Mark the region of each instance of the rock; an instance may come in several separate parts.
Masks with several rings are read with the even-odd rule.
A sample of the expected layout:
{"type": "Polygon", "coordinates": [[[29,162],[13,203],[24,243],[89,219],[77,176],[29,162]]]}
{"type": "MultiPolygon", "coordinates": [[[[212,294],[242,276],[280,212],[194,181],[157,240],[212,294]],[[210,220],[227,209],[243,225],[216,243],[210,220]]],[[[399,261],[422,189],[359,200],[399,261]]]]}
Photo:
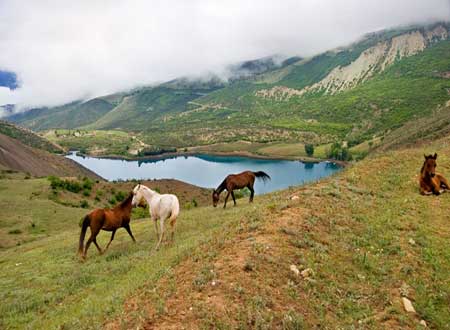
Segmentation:
{"type": "Polygon", "coordinates": [[[216,284],[216,281],[212,281],[211,284],[213,286],[217,285],[216,284]]]}
{"type": "Polygon", "coordinates": [[[304,269],[301,273],[301,274],[303,278],[307,278],[314,275],[314,273],[312,269],[311,268],[308,268],[304,269]]]}
{"type": "Polygon", "coordinates": [[[410,245],[415,245],[416,243],[414,239],[410,238],[408,241],[410,245]]]}
{"type": "Polygon", "coordinates": [[[425,327],[427,327],[427,324],[425,320],[422,320],[418,323],[421,325],[425,327]]]}
{"type": "Polygon", "coordinates": [[[301,198],[299,196],[295,195],[291,197],[291,200],[298,200],[301,198]]]}
{"type": "Polygon", "coordinates": [[[406,297],[402,297],[402,299],[403,305],[406,311],[410,313],[414,313],[416,312],[413,306],[411,301],[407,298],[406,297]]]}
{"type": "Polygon", "coordinates": [[[296,267],[298,266],[292,265],[291,264],[290,269],[291,271],[295,273],[296,276],[299,276],[300,272],[298,268],[296,267]]]}

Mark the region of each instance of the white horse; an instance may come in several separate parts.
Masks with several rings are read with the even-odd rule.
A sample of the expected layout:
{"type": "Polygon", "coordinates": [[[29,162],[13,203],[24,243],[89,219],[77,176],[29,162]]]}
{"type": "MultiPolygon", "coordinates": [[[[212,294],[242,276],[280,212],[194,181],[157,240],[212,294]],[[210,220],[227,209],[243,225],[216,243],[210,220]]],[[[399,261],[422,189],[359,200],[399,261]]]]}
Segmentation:
{"type": "Polygon", "coordinates": [[[168,219],[171,226],[171,238],[173,242],[176,220],[179,214],[179,202],[177,197],[172,194],[160,194],[141,184],[138,184],[133,190],[133,195],[132,204],[134,207],[140,204],[143,198],[144,198],[149,206],[149,210],[151,218],[154,222],[157,239],[158,242],[155,249],[158,250],[164,236],[164,222],[168,219]],[[160,234],[158,231],[157,219],[160,219],[160,234]]]}

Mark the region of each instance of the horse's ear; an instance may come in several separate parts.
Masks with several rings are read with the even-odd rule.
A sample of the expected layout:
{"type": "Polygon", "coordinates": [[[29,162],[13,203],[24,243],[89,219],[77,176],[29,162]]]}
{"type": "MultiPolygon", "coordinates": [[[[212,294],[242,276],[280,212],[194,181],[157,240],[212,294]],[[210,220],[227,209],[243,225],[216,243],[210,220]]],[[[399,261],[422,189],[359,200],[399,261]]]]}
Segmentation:
{"type": "Polygon", "coordinates": [[[425,153],[424,156],[425,160],[429,159],[428,158],[428,157],[425,153]]]}
{"type": "Polygon", "coordinates": [[[436,161],[437,158],[437,153],[435,153],[433,157],[436,161]]]}

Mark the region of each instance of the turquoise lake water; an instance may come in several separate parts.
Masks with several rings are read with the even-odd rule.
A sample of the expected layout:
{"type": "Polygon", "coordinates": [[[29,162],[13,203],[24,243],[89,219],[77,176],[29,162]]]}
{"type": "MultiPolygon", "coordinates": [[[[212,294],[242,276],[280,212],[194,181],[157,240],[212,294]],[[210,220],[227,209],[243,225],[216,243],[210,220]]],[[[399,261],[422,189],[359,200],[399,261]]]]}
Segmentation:
{"type": "Polygon", "coordinates": [[[240,173],[245,170],[258,171],[263,171],[271,176],[271,180],[265,183],[259,181],[255,182],[255,194],[265,193],[286,188],[290,186],[299,185],[331,175],[341,169],[340,165],[330,162],[308,163],[297,161],[260,159],[244,157],[214,156],[210,155],[180,156],[156,160],[134,160],[108,159],[80,156],[72,152],[68,157],[79,163],[108,180],[145,179],[175,179],[206,188],[216,188],[228,174],[240,173]]]}

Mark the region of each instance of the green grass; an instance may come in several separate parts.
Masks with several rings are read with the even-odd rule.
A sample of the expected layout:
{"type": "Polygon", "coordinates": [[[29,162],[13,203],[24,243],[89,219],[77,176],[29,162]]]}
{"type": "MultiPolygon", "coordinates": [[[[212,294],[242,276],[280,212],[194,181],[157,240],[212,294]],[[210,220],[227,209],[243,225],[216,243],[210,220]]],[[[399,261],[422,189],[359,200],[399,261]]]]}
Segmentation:
{"type": "MultiPolygon", "coordinates": [[[[261,327],[309,328],[315,326],[349,328],[361,326],[365,329],[395,328],[416,329],[419,319],[425,319],[432,329],[449,329],[450,264],[448,220],[449,196],[422,196],[418,193],[417,176],[424,153],[437,152],[440,171],[449,176],[449,139],[423,147],[392,152],[369,157],[338,175],[308,186],[257,197],[253,205],[243,201],[225,210],[203,207],[182,210],[178,223],[176,241],[173,246],[166,245],[157,253],[149,253],[156,243],[153,225],[149,220],[132,220],[132,228],[139,243],[133,244],[125,231],[119,231],[109,251],[100,257],[92,246],[87,261],[82,264],[76,255],[79,232],[78,222],[85,210],[55,204],[38,193],[44,184],[43,180],[0,179],[1,206],[5,211],[1,217],[3,235],[16,236],[27,230],[20,219],[26,215],[46,230],[46,234],[0,252],[2,271],[0,275],[0,324],[2,328],[58,328],[75,329],[98,328],[115,319],[127,329],[160,318],[175,322],[164,306],[174,306],[172,300],[182,297],[193,306],[194,320],[207,327],[233,328],[238,325],[245,330],[258,323],[261,327]],[[294,279],[289,268],[292,263],[315,271],[312,281],[294,279]],[[401,294],[412,299],[418,314],[417,318],[405,313],[400,303],[401,294]],[[208,299],[219,295],[231,312],[222,314],[208,299]],[[212,294],[210,282],[217,279],[220,284],[212,294]],[[243,257],[242,264],[234,257],[233,250],[243,257]],[[130,300],[138,307],[123,309],[130,300]],[[296,201],[287,199],[294,193],[301,198],[296,201]],[[229,292],[227,283],[235,283],[229,292]],[[147,315],[151,309],[156,315],[147,315]]],[[[109,238],[108,233],[102,232],[99,237],[99,244],[104,247],[109,238]]]]}
{"type": "MultiPolygon", "coordinates": [[[[155,244],[155,237],[153,225],[149,220],[132,220],[132,229],[139,243],[133,244],[125,231],[119,231],[110,249],[105,255],[99,256],[94,246],[89,251],[88,260],[82,264],[76,255],[79,233],[78,222],[84,210],[71,208],[64,208],[57,205],[32,205],[35,212],[49,212],[33,214],[32,219],[46,219],[57,227],[48,232],[51,236],[0,252],[0,260],[2,271],[0,279],[2,304],[0,310],[0,325],[6,328],[17,329],[25,327],[50,329],[63,327],[69,329],[100,328],[104,321],[120,312],[125,298],[134,292],[139,291],[142,284],[155,282],[186,256],[190,254],[200,243],[205,243],[227,224],[234,223],[239,215],[252,213],[253,206],[243,204],[240,208],[230,208],[225,211],[209,208],[196,208],[182,212],[179,218],[175,245],[165,246],[157,254],[152,251],[155,244]],[[213,211],[220,212],[221,217],[210,217],[213,211]],[[57,213],[59,209],[64,209],[64,217],[57,213]]],[[[110,235],[104,232],[99,235],[99,244],[105,247],[110,235]]],[[[8,228],[13,224],[5,224],[8,228]]],[[[14,191],[11,186],[8,191],[14,191]]]]}
{"type": "Polygon", "coordinates": [[[88,153],[96,155],[111,155],[132,156],[131,152],[135,152],[142,147],[139,142],[139,134],[134,134],[127,132],[116,130],[93,130],[95,131],[76,129],[77,130],[57,129],[53,130],[42,132],[42,136],[56,143],[69,150],[77,150],[83,153],[88,153]]]}
{"type": "MultiPolygon", "coordinates": [[[[262,329],[280,328],[284,325],[307,328],[380,329],[385,328],[420,329],[419,320],[424,319],[432,329],[450,329],[450,313],[448,302],[450,295],[450,254],[448,247],[450,232],[448,228],[450,200],[447,194],[436,196],[420,196],[417,179],[424,153],[438,151],[440,169],[446,176],[450,175],[448,138],[430,145],[372,156],[347,169],[339,175],[302,188],[294,188],[279,195],[265,196],[258,214],[244,216],[236,233],[223,242],[219,234],[216,242],[209,243],[205,254],[191,258],[174,270],[174,277],[183,276],[184,282],[175,283],[169,292],[164,280],[156,289],[165,294],[165,304],[174,308],[169,315],[146,314],[144,321],[136,319],[126,324],[133,327],[165,321],[164,325],[196,327],[200,324],[207,328],[231,328],[253,329],[255,325],[262,329]],[[291,264],[299,265],[300,269],[313,268],[314,274],[310,280],[299,279],[288,269],[291,264]],[[409,314],[404,311],[401,301],[403,295],[413,301],[418,315],[409,314]],[[170,317],[185,310],[186,306],[193,306],[192,316],[170,317]],[[298,201],[287,201],[287,196],[298,195],[298,201]],[[213,279],[220,283],[218,288],[212,288],[210,284],[213,279]]],[[[138,304],[149,300],[149,295],[139,294],[138,304]]]]}

